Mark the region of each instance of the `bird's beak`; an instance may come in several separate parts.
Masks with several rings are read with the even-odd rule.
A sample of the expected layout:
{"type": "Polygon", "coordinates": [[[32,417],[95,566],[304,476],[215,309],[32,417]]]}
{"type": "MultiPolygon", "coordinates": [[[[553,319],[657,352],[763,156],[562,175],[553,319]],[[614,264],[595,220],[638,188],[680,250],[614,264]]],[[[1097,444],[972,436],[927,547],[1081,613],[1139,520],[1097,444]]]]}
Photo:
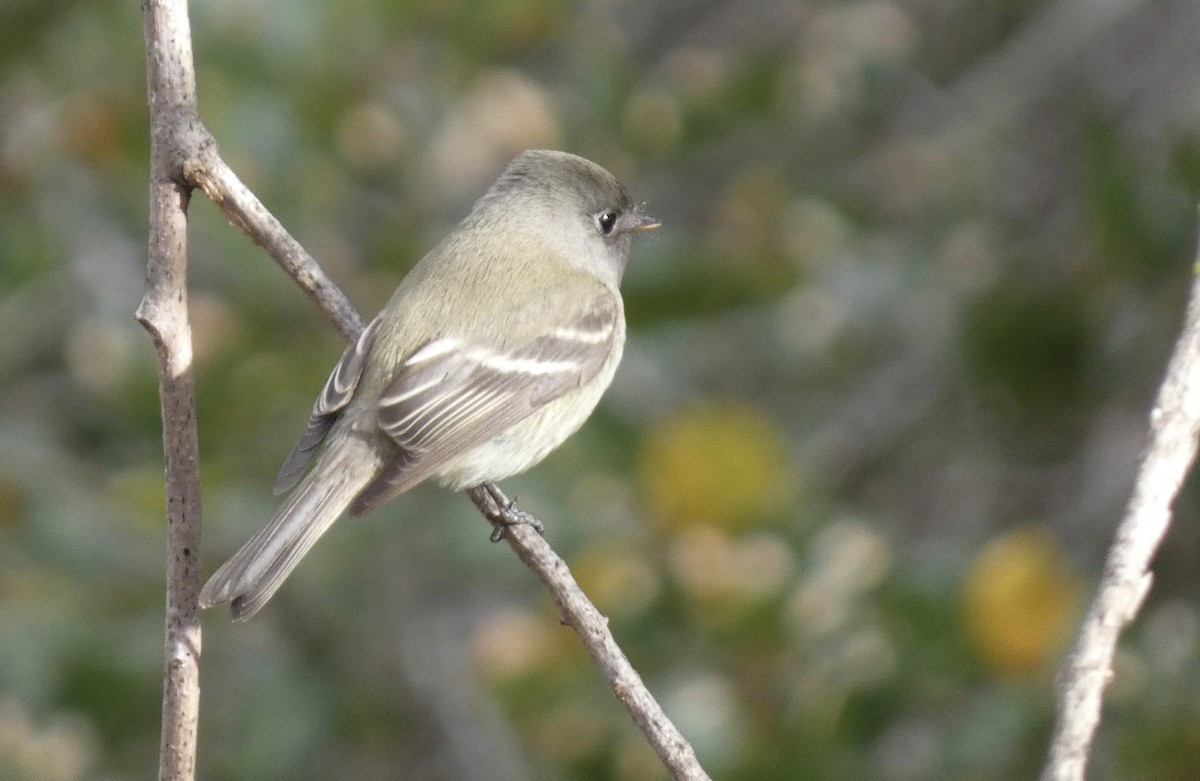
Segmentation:
{"type": "Polygon", "coordinates": [[[658,220],[648,215],[643,215],[639,214],[634,222],[629,226],[628,230],[638,232],[651,230],[659,228],[661,224],[658,220]]]}

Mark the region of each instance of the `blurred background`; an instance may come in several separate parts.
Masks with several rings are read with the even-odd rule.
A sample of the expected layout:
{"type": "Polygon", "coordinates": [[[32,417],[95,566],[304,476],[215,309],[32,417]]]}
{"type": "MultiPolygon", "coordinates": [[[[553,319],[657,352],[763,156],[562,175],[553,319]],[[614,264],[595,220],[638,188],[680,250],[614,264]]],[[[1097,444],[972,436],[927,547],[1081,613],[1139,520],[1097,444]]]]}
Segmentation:
{"type": "MultiPolygon", "coordinates": [[[[625,287],[632,338],[615,385],[587,427],[533,472],[503,485],[540,518],[642,675],[717,779],[1032,779],[1042,764],[1053,715],[1054,678],[1131,486],[1150,408],[1192,278],[1200,172],[1200,5],[1188,0],[953,2],[949,0],[770,1],[198,0],[192,9],[201,111],[227,160],[368,316],[520,149],[553,146],[588,156],[617,173],[664,227],[637,244],[625,287]]],[[[142,24],[137,3],[17,0],[0,6],[0,778],[116,781],[150,776],[158,753],[164,574],[162,451],[153,349],[132,315],[141,294],[147,242],[147,122],[142,24]]],[[[463,498],[429,486],[330,533],[257,619],[235,627],[220,610],[205,615],[199,772],[202,779],[665,779],[664,772],[538,584],[463,498]]],[[[204,572],[210,572],[273,512],[272,477],[343,345],[322,317],[278,269],[198,194],[192,202],[191,265],[205,515],[204,572]]],[[[1184,491],[1145,612],[1122,642],[1090,778],[1200,780],[1200,598],[1196,488],[1184,491]]]]}

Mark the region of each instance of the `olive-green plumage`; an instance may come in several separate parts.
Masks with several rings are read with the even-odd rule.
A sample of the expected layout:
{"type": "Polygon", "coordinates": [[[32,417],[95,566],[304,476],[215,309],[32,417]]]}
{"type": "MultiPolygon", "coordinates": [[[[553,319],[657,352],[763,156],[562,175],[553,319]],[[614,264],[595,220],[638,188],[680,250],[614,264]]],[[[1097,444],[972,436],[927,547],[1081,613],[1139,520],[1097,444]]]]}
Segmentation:
{"type": "Polygon", "coordinates": [[[235,618],[244,620],[259,611],[320,536],[347,510],[359,515],[430,478],[457,490],[504,478],[532,467],[580,427],[610,384],[622,354],[626,329],[619,287],[634,233],[658,226],[654,220],[641,214],[619,182],[601,167],[575,155],[542,150],[525,152],[510,164],[457,228],[410,271],[387,304],[338,363],[314,406],[306,431],[280,469],[276,491],[291,491],[273,518],[207,581],[200,596],[203,607],[229,602],[235,618]],[[314,454],[317,463],[301,478],[314,454]]]}

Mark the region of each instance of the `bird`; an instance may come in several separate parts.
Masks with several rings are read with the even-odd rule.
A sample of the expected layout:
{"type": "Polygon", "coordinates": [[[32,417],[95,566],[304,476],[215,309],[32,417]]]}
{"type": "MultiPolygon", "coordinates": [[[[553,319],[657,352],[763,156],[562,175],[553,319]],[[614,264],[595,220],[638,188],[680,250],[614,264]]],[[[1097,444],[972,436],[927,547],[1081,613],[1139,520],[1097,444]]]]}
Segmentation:
{"type": "Polygon", "coordinates": [[[409,271],[381,311],[342,354],[313,405],[305,430],[284,460],[274,483],[275,493],[287,495],[271,519],[207,579],[198,599],[203,608],[229,603],[233,620],[244,621],[259,612],[321,536],[344,514],[360,516],[429,479],[457,492],[488,485],[533,467],[583,425],[610,384],[622,356],[626,329],[620,285],[635,235],[659,227],[609,171],[582,157],[554,150],[527,150],[513,159],[460,223],[409,271]]]}

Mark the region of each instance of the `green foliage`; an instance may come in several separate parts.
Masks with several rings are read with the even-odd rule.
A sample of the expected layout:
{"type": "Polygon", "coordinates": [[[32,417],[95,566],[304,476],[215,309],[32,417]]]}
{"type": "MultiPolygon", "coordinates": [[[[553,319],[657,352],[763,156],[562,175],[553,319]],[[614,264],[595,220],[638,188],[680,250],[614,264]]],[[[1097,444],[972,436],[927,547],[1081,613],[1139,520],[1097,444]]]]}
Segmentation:
{"type": "Polygon", "coordinates": [[[1090,326],[1086,300],[1078,291],[1045,285],[1027,291],[1020,283],[998,285],[973,304],[967,313],[962,332],[964,362],[985,397],[1022,415],[1063,420],[1064,410],[1072,411],[1071,419],[1085,415],[1090,398],[1088,358],[1096,349],[1087,342],[1096,329],[1090,326]]]}
{"type": "MultiPolygon", "coordinates": [[[[1065,41],[1046,2],[765,4],[571,4],[554,1],[324,2],[196,3],[191,7],[201,111],[228,162],[369,316],[518,150],[541,145],[568,148],[612,168],[664,227],[637,247],[625,284],[631,339],[622,373],[601,409],[574,441],[508,489],[536,514],[715,779],[1030,779],[1043,759],[1052,710],[1052,675],[1127,491],[1145,415],[1190,281],[1200,171],[1193,73],[1169,35],[1193,23],[1179,8],[1136,8],[1104,37],[1065,41]]],[[[132,320],[144,277],[148,143],[142,28],[137,3],[22,2],[0,11],[0,777],[49,781],[145,779],[158,748],[162,595],[161,431],[151,342],[132,320]]],[[[253,623],[231,626],[219,611],[206,615],[200,777],[216,779],[328,778],[663,779],[663,771],[548,600],[462,498],[424,487],[369,517],[336,527],[253,623]]],[[[208,572],[270,514],[270,482],[342,345],[302,293],[197,192],[192,195],[189,254],[208,572]]],[[[1162,557],[1145,625],[1123,645],[1094,777],[1197,779],[1200,621],[1187,535],[1162,557]]]]}

